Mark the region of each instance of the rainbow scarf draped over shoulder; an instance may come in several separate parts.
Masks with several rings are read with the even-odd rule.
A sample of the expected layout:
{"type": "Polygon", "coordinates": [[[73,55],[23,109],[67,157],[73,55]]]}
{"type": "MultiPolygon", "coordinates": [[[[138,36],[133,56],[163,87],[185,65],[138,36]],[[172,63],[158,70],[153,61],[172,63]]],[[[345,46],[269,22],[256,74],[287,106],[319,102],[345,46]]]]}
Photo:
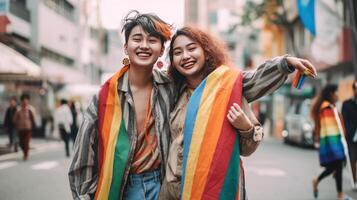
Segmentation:
{"type": "Polygon", "coordinates": [[[240,182],[240,162],[239,139],[235,129],[229,122],[226,116],[231,105],[235,102],[241,106],[242,84],[242,71],[234,70],[226,66],[220,66],[205,79],[194,91],[188,103],[184,129],[183,173],[181,183],[182,200],[219,199],[229,200],[234,199],[241,199],[240,182]]]}
{"type": "Polygon", "coordinates": [[[99,93],[98,111],[99,147],[99,178],[95,198],[99,200],[115,200],[119,199],[122,186],[122,180],[124,175],[125,167],[127,162],[130,145],[128,135],[125,126],[124,120],[122,117],[122,113],[120,99],[118,92],[118,79],[128,70],[129,66],[125,66],[108,80],[102,87],[99,93]]]}
{"type": "Polygon", "coordinates": [[[345,160],[345,151],[342,140],[342,134],[340,129],[339,129],[337,120],[340,120],[338,116],[334,112],[332,105],[326,101],[321,104],[320,111],[320,146],[319,150],[320,164],[323,166],[334,161],[341,160],[345,160]]]}

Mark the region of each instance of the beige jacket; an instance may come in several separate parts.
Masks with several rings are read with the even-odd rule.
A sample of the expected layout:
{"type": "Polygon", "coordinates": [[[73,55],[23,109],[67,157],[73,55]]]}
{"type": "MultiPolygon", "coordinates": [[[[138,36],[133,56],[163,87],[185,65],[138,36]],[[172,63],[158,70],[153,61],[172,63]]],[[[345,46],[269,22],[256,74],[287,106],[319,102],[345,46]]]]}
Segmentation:
{"type": "MultiPolygon", "coordinates": [[[[182,173],[183,149],[183,129],[186,112],[186,107],[188,103],[189,98],[191,95],[192,91],[186,89],[177,103],[176,107],[170,115],[171,135],[172,142],[170,146],[169,155],[167,165],[165,178],[162,185],[159,199],[169,199],[171,200],[176,199],[180,199],[179,192],[180,184],[182,173]]],[[[248,156],[252,154],[257,148],[260,142],[254,142],[253,137],[255,128],[249,132],[244,133],[240,133],[240,150],[241,156],[248,156]]],[[[246,99],[243,99],[242,109],[249,118],[254,125],[259,126],[261,125],[254,115],[246,99]]]]}

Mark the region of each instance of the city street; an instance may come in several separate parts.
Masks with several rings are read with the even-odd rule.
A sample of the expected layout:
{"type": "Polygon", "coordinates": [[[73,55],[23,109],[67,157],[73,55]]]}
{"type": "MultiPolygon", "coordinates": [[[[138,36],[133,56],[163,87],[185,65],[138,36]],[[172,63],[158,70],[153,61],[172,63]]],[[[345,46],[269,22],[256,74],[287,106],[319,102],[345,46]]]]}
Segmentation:
{"type": "MultiPolygon", "coordinates": [[[[318,184],[318,200],[337,200],[338,196],[344,200],[357,200],[357,184],[351,184],[351,173],[357,171],[355,165],[344,166],[341,181],[341,166],[347,154],[346,143],[350,145],[350,157],[354,163],[357,159],[357,43],[357,0],[298,0],[294,1],[260,0],[229,1],[225,0],[154,0],[130,0],[125,3],[115,0],[0,0],[0,200],[71,200],[72,196],[68,178],[68,170],[74,154],[72,141],[78,136],[80,143],[86,147],[97,142],[104,151],[95,152],[94,160],[100,160],[99,173],[100,183],[97,189],[97,198],[103,200],[121,195],[119,187],[128,173],[147,173],[152,176],[158,165],[169,166],[182,182],[181,194],[189,199],[201,199],[211,196],[228,200],[246,192],[249,200],[314,200],[312,180],[326,169],[320,166],[319,158],[327,168],[326,172],[337,171],[336,184],[333,173],[318,184]],[[236,143],[223,135],[237,130],[251,132],[255,142],[262,137],[257,124],[263,124],[265,137],[256,151],[248,157],[241,157],[244,169],[239,175],[231,175],[239,166],[231,152],[238,157],[236,143]],[[185,157],[182,162],[170,158],[169,140],[179,143],[184,134],[185,150],[173,148],[178,158],[185,157]],[[246,191],[236,190],[235,181],[227,177],[242,179],[244,173],[246,191]],[[284,144],[283,139],[302,145],[284,144]],[[318,149],[300,147],[311,146],[321,144],[318,149]],[[107,170],[115,162],[114,171],[107,170]],[[203,171],[215,167],[209,174],[203,171]],[[175,172],[182,168],[182,175],[175,172]],[[207,189],[206,184],[215,186],[207,189]]],[[[83,163],[93,163],[92,153],[77,149],[74,170],[81,169],[83,163]]],[[[139,195],[136,189],[129,195],[139,195]]],[[[143,183],[140,189],[149,190],[143,183]]],[[[93,177],[85,175],[85,181],[93,177]]],[[[152,193],[147,192],[144,199],[152,193]]],[[[316,196],[316,180],[314,186],[316,196]]]]}
{"type": "MultiPolygon", "coordinates": [[[[243,158],[246,176],[247,190],[249,199],[254,200],[314,200],[312,190],[312,177],[317,176],[323,169],[319,166],[318,151],[311,149],[306,149],[284,144],[280,141],[265,137],[263,142],[254,154],[247,158],[243,158]]],[[[336,188],[334,179],[330,176],[323,180],[319,185],[319,199],[328,200],[335,200],[337,196],[336,188]]],[[[357,199],[357,191],[353,191],[347,176],[347,169],[344,167],[343,187],[348,196],[357,199]]]]}
{"type": "MultiPolygon", "coordinates": [[[[258,150],[250,157],[244,159],[248,196],[250,200],[312,200],[311,178],[316,175],[321,169],[318,164],[318,156],[316,151],[311,149],[304,149],[297,147],[283,144],[280,140],[265,138],[258,150]]],[[[23,162],[21,152],[17,153],[7,154],[0,156],[0,188],[1,200],[40,200],[45,199],[58,200],[71,199],[67,175],[70,159],[66,158],[64,152],[63,143],[56,141],[45,142],[47,141],[38,142],[41,139],[34,139],[37,143],[35,148],[31,150],[29,161],[23,162]]],[[[328,200],[335,200],[336,195],[335,184],[332,177],[329,177],[320,184],[319,191],[319,199],[328,200]]],[[[357,199],[357,192],[352,190],[347,178],[347,171],[344,169],[344,190],[352,199],[357,199]]]]}
{"type": "Polygon", "coordinates": [[[70,162],[70,159],[65,157],[64,148],[64,143],[57,141],[50,141],[52,142],[47,142],[40,147],[30,150],[30,155],[28,161],[23,161],[21,152],[0,156],[0,200],[6,200],[62,200],[71,199],[71,196],[68,182],[67,173],[70,162]]]}

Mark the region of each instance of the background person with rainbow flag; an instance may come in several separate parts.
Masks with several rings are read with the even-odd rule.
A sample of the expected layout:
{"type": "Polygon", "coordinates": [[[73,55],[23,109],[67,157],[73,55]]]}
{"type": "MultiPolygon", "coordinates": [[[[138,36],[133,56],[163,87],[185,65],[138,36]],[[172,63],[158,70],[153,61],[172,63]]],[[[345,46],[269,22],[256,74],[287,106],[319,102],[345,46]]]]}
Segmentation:
{"type": "Polygon", "coordinates": [[[318,185],[323,179],[332,174],[333,174],[336,181],[337,196],[338,200],[347,200],[343,191],[342,184],[343,174],[342,176],[343,164],[347,157],[348,159],[348,152],[346,144],[342,118],[335,105],[338,99],[337,92],[338,86],[333,84],[328,84],[321,91],[315,103],[312,107],[312,116],[315,123],[315,145],[319,150],[320,165],[326,169],[315,178],[314,177],[312,182],[313,186],[313,194],[316,199],[318,196],[318,185]]]}
{"type": "Polygon", "coordinates": [[[247,106],[247,101],[250,102],[274,91],[284,83],[289,73],[297,69],[301,71],[311,71],[307,75],[313,77],[317,75],[314,68],[308,61],[298,58],[286,56],[275,58],[266,62],[253,71],[242,71],[228,67],[230,63],[227,58],[226,52],[222,45],[211,36],[195,27],[185,27],[178,30],[172,38],[169,51],[170,62],[169,73],[173,78],[180,97],[170,117],[172,143],[170,148],[165,178],[160,193],[160,199],[195,199],[222,199],[226,200],[235,199],[246,199],[243,166],[239,155],[247,156],[254,152],[262,137],[262,128],[247,106]]]}

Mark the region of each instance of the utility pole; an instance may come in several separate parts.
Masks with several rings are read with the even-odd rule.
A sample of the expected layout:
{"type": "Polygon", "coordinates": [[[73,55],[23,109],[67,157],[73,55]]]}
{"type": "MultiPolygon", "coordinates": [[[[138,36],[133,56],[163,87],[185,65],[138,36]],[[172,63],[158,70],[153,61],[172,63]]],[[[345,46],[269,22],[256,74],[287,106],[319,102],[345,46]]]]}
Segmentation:
{"type": "MultiPolygon", "coordinates": [[[[101,58],[102,54],[104,51],[103,46],[104,48],[104,32],[101,17],[101,11],[100,6],[101,0],[97,0],[96,4],[96,11],[97,17],[96,15],[97,20],[98,36],[97,41],[98,39],[98,44],[97,59],[99,66],[95,66],[98,67],[101,69],[98,71],[102,71],[103,61],[101,58]]],[[[101,75],[96,76],[100,78],[101,75]]],[[[97,71],[99,70],[94,70],[97,71]]]]}
{"type": "Polygon", "coordinates": [[[352,64],[353,62],[355,80],[357,80],[357,2],[354,0],[346,0],[347,2],[347,7],[349,8],[350,14],[351,25],[352,35],[352,64]]]}

